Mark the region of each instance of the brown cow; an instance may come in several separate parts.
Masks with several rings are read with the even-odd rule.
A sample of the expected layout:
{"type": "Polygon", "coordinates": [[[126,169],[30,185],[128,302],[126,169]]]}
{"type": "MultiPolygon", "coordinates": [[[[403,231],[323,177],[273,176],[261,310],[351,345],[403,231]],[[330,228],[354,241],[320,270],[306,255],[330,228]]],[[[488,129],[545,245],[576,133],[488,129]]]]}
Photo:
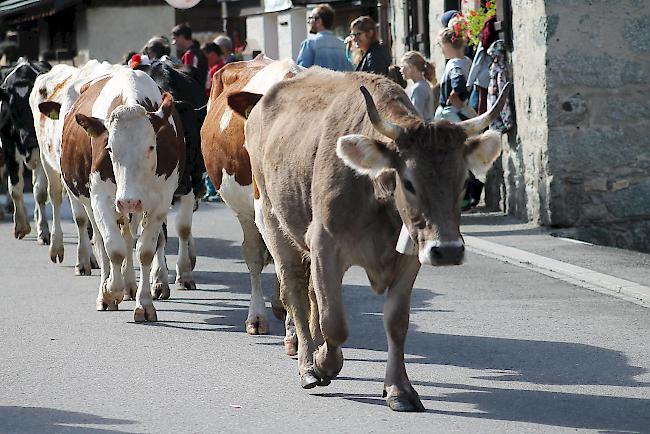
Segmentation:
{"type": "MultiPolygon", "coordinates": [[[[201,131],[202,151],[207,172],[224,201],[236,214],[244,234],[242,253],[250,272],[251,284],[251,301],[245,327],[249,334],[266,334],[269,329],[265,313],[265,303],[261,283],[261,271],[270,260],[268,252],[254,221],[254,213],[252,175],[248,153],[244,146],[244,120],[238,116],[228,107],[227,96],[234,92],[245,90],[262,94],[273,84],[296,74],[300,68],[292,60],[273,61],[261,55],[252,61],[231,63],[224,66],[214,77],[207,115],[201,131]]],[[[295,354],[297,342],[291,326],[289,326],[285,344],[286,351],[290,354],[295,354]]],[[[273,311],[280,319],[283,314],[283,308],[279,300],[276,286],[276,294],[272,299],[273,311]]]]}
{"type": "Polygon", "coordinates": [[[293,79],[278,83],[251,109],[260,96],[242,92],[229,98],[231,106],[241,113],[250,113],[246,126],[246,138],[255,180],[259,188],[263,225],[262,232],[273,257],[280,280],[282,301],[294,318],[299,342],[298,357],[302,388],[328,384],[341,370],[343,363],[341,347],[349,334],[340,292],[344,273],[353,264],[364,268],[375,293],[387,293],[384,311],[384,320],[388,341],[388,360],[383,393],[391,409],[399,411],[423,411],[424,407],[408,378],[404,364],[404,345],[409,319],[410,294],[421,263],[436,265],[460,265],[464,255],[464,245],[459,229],[461,202],[469,168],[476,172],[486,170],[500,151],[499,134],[493,133],[467,138],[483,129],[500,106],[482,117],[454,125],[446,121],[427,123],[422,120],[402,89],[386,78],[363,73],[337,73],[318,68],[312,68],[293,79]],[[417,246],[418,255],[397,253],[396,248],[403,224],[406,228],[404,236],[417,246]],[[307,291],[310,273],[319,309],[312,317],[321,326],[309,328],[310,303],[307,291]]]}

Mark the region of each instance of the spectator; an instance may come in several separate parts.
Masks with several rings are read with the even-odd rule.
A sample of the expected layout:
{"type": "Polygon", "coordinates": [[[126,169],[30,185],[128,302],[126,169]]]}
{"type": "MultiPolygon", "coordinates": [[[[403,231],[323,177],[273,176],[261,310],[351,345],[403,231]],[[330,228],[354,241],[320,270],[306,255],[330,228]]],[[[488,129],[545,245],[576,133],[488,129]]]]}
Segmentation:
{"type": "Polygon", "coordinates": [[[206,92],[209,97],[210,91],[214,74],[222,67],[226,64],[223,59],[223,53],[221,49],[215,42],[210,42],[203,45],[202,50],[205,55],[207,59],[209,71],[208,80],[206,84],[206,92]]]}
{"type": "Polygon", "coordinates": [[[486,53],[492,44],[499,38],[494,26],[497,17],[493,16],[485,21],[484,26],[479,35],[479,43],[468,78],[468,86],[472,93],[470,99],[470,103],[479,115],[487,111],[487,99],[490,77],[489,72],[493,59],[486,53]]]}
{"type": "Polygon", "coordinates": [[[309,33],[317,35],[313,38],[309,38],[303,41],[297,59],[297,63],[301,66],[308,68],[315,65],[338,71],[350,71],[353,69],[346,55],[346,50],[344,42],[333,34],[332,30],[334,23],[334,9],[328,4],[320,4],[313,9],[307,18],[307,22],[309,26],[309,33]]]}
{"type": "Polygon", "coordinates": [[[465,40],[461,35],[457,35],[455,31],[449,28],[443,28],[440,33],[439,41],[443,54],[447,60],[444,72],[440,81],[440,94],[439,105],[435,114],[435,119],[446,119],[452,122],[458,122],[475,116],[475,113],[467,104],[470,94],[467,88],[467,79],[472,61],[464,55],[465,40]]]}
{"type": "Polygon", "coordinates": [[[356,47],[360,49],[363,54],[363,56],[357,66],[356,71],[368,72],[387,76],[389,67],[391,63],[391,59],[387,49],[379,40],[376,23],[370,16],[361,16],[354,20],[350,26],[351,31],[350,35],[356,47]]]}
{"type": "Polygon", "coordinates": [[[184,23],[176,26],[172,29],[172,44],[176,45],[179,50],[183,52],[181,59],[181,63],[190,67],[190,75],[203,87],[205,87],[208,74],[208,66],[206,57],[200,49],[198,42],[192,39],[192,31],[188,24],[184,23]]]}
{"type": "Polygon", "coordinates": [[[220,35],[214,39],[214,43],[218,45],[221,48],[225,62],[226,63],[231,63],[237,61],[235,54],[233,52],[233,45],[232,41],[228,36],[224,35],[220,35]]]}
{"type": "Polygon", "coordinates": [[[410,51],[405,53],[401,60],[401,71],[404,78],[412,80],[415,84],[411,90],[410,99],[413,104],[422,118],[427,122],[433,121],[436,104],[434,100],[434,93],[432,88],[436,83],[434,66],[429,62],[419,53],[415,51],[410,51]]]}
{"type": "Polygon", "coordinates": [[[171,51],[169,41],[162,36],[153,36],[147,43],[144,47],[142,51],[151,61],[162,58],[164,56],[170,56],[171,51]]]}

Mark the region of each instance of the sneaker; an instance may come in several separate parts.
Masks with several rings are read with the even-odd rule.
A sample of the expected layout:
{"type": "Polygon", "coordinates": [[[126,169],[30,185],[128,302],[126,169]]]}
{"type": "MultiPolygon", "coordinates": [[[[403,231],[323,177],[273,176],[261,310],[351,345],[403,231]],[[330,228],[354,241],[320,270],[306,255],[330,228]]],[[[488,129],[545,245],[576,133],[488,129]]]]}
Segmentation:
{"type": "Polygon", "coordinates": [[[222,200],[218,192],[214,193],[216,194],[210,195],[206,195],[205,199],[204,200],[208,202],[222,202],[222,200]]]}

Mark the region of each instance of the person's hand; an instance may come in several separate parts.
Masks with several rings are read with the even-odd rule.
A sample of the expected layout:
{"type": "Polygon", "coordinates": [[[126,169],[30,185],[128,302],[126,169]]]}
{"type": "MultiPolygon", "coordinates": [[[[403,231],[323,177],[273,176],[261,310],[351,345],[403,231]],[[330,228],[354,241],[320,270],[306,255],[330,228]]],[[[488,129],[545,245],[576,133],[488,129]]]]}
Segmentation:
{"type": "Polygon", "coordinates": [[[462,109],[463,108],[465,104],[464,103],[456,93],[453,89],[452,91],[447,101],[446,100],[447,105],[451,105],[458,109],[462,109]]]}

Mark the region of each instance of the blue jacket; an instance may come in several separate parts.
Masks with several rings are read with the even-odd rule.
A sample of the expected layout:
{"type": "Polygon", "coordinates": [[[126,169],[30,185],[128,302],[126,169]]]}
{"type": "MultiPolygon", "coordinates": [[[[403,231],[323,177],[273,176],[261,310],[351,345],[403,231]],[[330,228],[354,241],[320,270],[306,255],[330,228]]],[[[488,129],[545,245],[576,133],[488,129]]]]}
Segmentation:
{"type": "Polygon", "coordinates": [[[352,71],[353,69],[346,56],[344,42],[330,31],[325,30],[316,34],[315,38],[306,39],[302,44],[297,60],[299,65],[307,68],[316,65],[326,68],[338,71],[352,71]]]}

